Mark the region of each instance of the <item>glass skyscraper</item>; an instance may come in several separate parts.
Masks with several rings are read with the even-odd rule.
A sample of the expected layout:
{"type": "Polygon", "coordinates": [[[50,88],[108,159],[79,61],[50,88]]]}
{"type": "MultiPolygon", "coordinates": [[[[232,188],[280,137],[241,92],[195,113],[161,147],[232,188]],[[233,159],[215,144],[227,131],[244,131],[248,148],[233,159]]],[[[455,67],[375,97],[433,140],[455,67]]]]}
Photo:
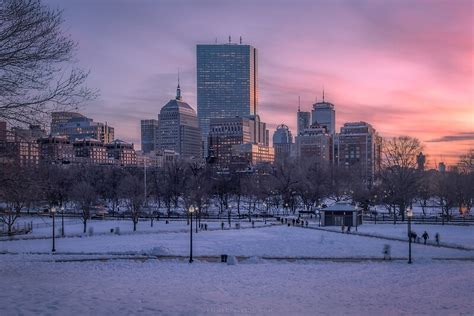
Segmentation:
{"type": "Polygon", "coordinates": [[[204,156],[207,156],[208,148],[207,139],[209,132],[209,126],[211,118],[229,118],[238,116],[243,117],[251,115],[257,115],[258,97],[257,74],[257,49],[249,45],[229,43],[227,44],[203,44],[197,45],[197,111],[202,137],[204,156]]]}

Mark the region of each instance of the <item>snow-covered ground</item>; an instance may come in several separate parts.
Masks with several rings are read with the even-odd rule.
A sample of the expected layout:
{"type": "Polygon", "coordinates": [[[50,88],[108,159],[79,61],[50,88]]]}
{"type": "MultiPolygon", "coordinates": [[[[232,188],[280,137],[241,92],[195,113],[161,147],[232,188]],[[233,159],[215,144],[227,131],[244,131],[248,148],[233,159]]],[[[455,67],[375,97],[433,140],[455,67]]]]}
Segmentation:
{"type": "Polygon", "coordinates": [[[405,263],[326,263],[310,264],[288,263],[243,263],[231,266],[218,263],[202,263],[162,262],[152,260],[144,262],[128,261],[71,263],[5,262],[1,264],[0,300],[2,304],[2,315],[128,315],[132,314],[155,315],[239,315],[243,314],[262,315],[468,315],[474,310],[474,283],[472,263],[453,262],[409,265],[405,263]]]}
{"type": "MultiPolygon", "coordinates": [[[[169,259],[141,258],[145,255],[187,256],[189,252],[189,227],[185,221],[173,221],[168,224],[161,220],[151,228],[149,222],[140,222],[137,233],[133,233],[131,221],[93,221],[89,224],[95,231],[93,236],[58,238],[56,242],[57,254],[50,255],[52,240],[48,238],[0,241],[0,252],[13,254],[0,254],[0,298],[2,315],[48,314],[53,315],[75,314],[89,315],[118,314],[170,315],[242,314],[265,315],[339,315],[343,314],[366,315],[411,315],[424,314],[435,315],[470,314],[474,309],[474,251],[413,244],[413,265],[407,264],[408,246],[406,242],[279,225],[257,228],[243,220],[244,229],[201,231],[194,235],[194,255],[198,258],[192,265],[181,259],[169,259]],[[236,265],[206,261],[199,256],[218,256],[222,254],[247,257],[236,265]],[[364,260],[382,258],[382,250],[385,244],[390,245],[394,261],[364,260]],[[120,224],[122,235],[109,233],[120,224]],[[85,259],[80,262],[69,262],[73,259],[85,259]],[[89,261],[100,258],[105,261],[89,261]],[[342,258],[353,259],[340,262],[342,258]]],[[[443,240],[467,245],[472,241],[472,226],[446,226],[439,230],[443,240]]],[[[390,236],[406,237],[406,225],[362,225],[358,230],[390,236]]],[[[69,221],[66,226],[66,233],[82,232],[81,222],[69,221]]],[[[33,237],[48,236],[52,227],[35,230],[33,237]]],[[[220,228],[220,221],[208,222],[210,228],[220,228]]],[[[422,226],[413,227],[422,233],[422,226]]]]}
{"type": "MultiPolygon", "coordinates": [[[[264,228],[230,230],[202,231],[194,235],[194,251],[196,255],[217,255],[224,254],[246,256],[261,256],[300,257],[304,256],[317,257],[381,257],[384,244],[390,244],[393,257],[407,257],[408,248],[407,243],[403,242],[334,233],[297,227],[289,227],[281,225],[264,228]]],[[[188,231],[179,230],[178,232],[160,232],[154,233],[117,235],[111,234],[80,237],[56,238],[56,249],[58,253],[141,253],[167,255],[187,255],[189,251],[189,235],[188,231]]],[[[48,253],[51,249],[52,239],[41,239],[37,240],[17,240],[0,242],[0,251],[26,253],[48,253]]],[[[413,248],[414,257],[421,258],[444,257],[463,257],[472,253],[465,251],[441,248],[416,244],[413,248]]]]}
{"type": "MultiPolygon", "coordinates": [[[[416,232],[421,237],[425,230],[429,236],[428,242],[435,243],[435,236],[438,232],[440,236],[440,241],[442,244],[459,245],[474,249],[474,226],[470,225],[436,225],[412,224],[412,230],[416,232]]],[[[358,227],[358,232],[369,233],[384,236],[404,238],[407,238],[407,223],[402,224],[364,224],[358,227]]]]}
{"type": "MultiPolygon", "coordinates": [[[[160,218],[159,221],[154,220],[152,228],[150,220],[140,220],[137,226],[137,233],[181,232],[190,230],[186,220],[180,219],[170,219],[166,224],[167,218],[160,218]]],[[[129,219],[118,219],[116,220],[88,220],[87,225],[87,234],[91,228],[94,234],[110,234],[111,229],[115,229],[118,227],[121,234],[126,234],[133,233],[133,222],[129,219]]],[[[33,230],[30,234],[26,235],[17,236],[17,238],[44,237],[48,237],[52,235],[52,219],[48,217],[23,217],[18,221],[19,227],[23,227],[24,223],[28,223],[33,222],[33,230]]],[[[76,236],[83,233],[83,224],[80,218],[65,218],[65,236],[76,236]]],[[[220,220],[201,220],[201,224],[207,224],[209,229],[220,229],[223,221],[225,229],[229,228],[227,217],[220,220]]],[[[239,220],[231,220],[231,227],[235,229],[235,224],[239,223],[241,227],[251,227],[253,224],[246,219],[239,220]]],[[[60,217],[56,217],[56,233],[60,236],[62,222],[60,217]]],[[[265,224],[263,219],[254,219],[256,228],[265,224]]],[[[266,224],[270,225],[275,220],[268,220],[266,224]]],[[[193,228],[196,223],[193,219],[193,228]]]]}

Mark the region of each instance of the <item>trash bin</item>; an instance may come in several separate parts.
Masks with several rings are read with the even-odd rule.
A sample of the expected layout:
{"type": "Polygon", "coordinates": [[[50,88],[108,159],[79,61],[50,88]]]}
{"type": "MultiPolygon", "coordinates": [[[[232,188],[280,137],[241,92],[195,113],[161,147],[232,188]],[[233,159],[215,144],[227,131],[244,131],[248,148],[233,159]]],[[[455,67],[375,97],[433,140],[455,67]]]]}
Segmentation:
{"type": "Polygon", "coordinates": [[[114,229],[112,227],[110,230],[110,233],[114,233],[114,229]]]}
{"type": "Polygon", "coordinates": [[[221,257],[221,261],[222,263],[226,263],[228,258],[228,255],[224,254],[222,254],[221,257]]]}

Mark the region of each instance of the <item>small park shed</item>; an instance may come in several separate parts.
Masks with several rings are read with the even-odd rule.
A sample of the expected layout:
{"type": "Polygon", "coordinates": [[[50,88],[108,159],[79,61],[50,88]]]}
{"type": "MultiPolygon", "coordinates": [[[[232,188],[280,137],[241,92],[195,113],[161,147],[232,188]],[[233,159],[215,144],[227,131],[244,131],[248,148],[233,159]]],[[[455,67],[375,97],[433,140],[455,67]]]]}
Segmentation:
{"type": "Polygon", "coordinates": [[[332,205],[326,208],[322,208],[320,211],[321,219],[321,226],[342,226],[344,223],[344,226],[360,226],[362,223],[362,209],[354,205],[352,205],[347,202],[337,202],[332,205]]]}

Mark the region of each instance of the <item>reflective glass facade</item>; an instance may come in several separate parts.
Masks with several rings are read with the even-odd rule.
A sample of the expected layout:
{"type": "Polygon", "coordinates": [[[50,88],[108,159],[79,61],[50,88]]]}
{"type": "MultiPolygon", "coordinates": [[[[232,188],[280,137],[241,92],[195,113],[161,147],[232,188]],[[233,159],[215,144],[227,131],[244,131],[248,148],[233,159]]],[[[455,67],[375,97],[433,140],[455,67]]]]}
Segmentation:
{"type": "Polygon", "coordinates": [[[243,117],[257,114],[258,98],[257,73],[257,50],[253,47],[249,45],[235,44],[230,43],[228,44],[205,44],[197,45],[197,110],[202,136],[204,155],[207,156],[207,139],[209,131],[210,118],[226,118],[239,116],[243,117]]]}

